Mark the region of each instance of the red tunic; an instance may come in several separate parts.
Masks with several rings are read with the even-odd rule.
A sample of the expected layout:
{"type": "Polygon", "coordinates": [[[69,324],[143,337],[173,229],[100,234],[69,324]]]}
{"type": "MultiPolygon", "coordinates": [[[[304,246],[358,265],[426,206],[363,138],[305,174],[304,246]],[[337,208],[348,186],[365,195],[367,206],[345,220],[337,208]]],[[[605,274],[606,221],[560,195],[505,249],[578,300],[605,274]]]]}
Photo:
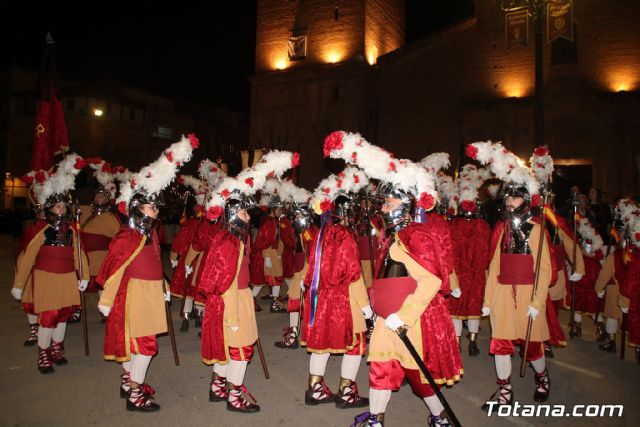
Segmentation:
{"type": "Polygon", "coordinates": [[[289,219],[284,217],[279,220],[280,238],[284,246],[284,250],[282,256],[283,274],[283,278],[289,279],[292,278],[295,273],[295,260],[294,260],[297,241],[297,235],[289,219]]]}
{"type": "Polygon", "coordinates": [[[629,333],[629,345],[636,347],[640,347],[640,254],[636,251],[631,256],[631,261],[627,263],[624,269],[624,277],[621,283],[620,292],[623,296],[629,299],[629,309],[627,317],[627,330],[629,333]]]}
{"type": "Polygon", "coordinates": [[[488,223],[482,219],[473,219],[457,218],[449,222],[452,239],[455,271],[459,281],[459,285],[462,292],[460,298],[450,298],[450,312],[453,317],[464,319],[480,318],[486,282],[485,272],[488,268],[491,258],[489,250],[491,231],[488,223]]]}
{"type": "Polygon", "coordinates": [[[178,297],[183,297],[185,294],[185,287],[187,283],[185,272],[185,257],[194,238],[199,227],[200,221],[198,218],[193,217],[186,220],[186,222],[181,226],[179,231],[174,238],[172,244],[172,251],[178,255],[178,264],[174,271],[170,286],[171,295],[172,294],[178,297]]]}
{"type": "Polygon", "coordinates": [[[188,296],[193,297],[195,301],[204,304],[205,300],[199,290],[200,282],[203,274],[202,261],[203,254],[207,251],[216,234],[221,230],[222,225],[221,221],[214,223],[204,219],[199,224],[197,231],[192,242],[193,251],[201,252],[194,259],[192,263],[193,268],[200,262],[200,267],[192,274],[188,278],[188,296]]]}
{"type": "MultiPolygon", "coordinates": [[[[586,256],[583,257],[585,268],[585,274],[582,279],[575,284],[575,311],[584,314],[594,314],[602,310],[604,301],[604,299],[599,299],[595,290],[595,284],[601,269],[600,261],[596,257],[586,256]]],[[[570,302],[571,295],[570,292],[568,296],[570,302]]]]}
{"type": "Polygon", "coordinates": [[[303,311],[302,334],[302,340],[309,350],[339,352],[344,352],[353,348],[356,343],[354,339],[352,313],[350,299],[349,286],[359,278],[361,274],[357,245],[353,233],[347,228],[341,225],[326,224],[324,232],[320,231],[314,238],[310,246],[309,267],[304,281],[308,290],[305,294],[305,307],[303,311]],[[318,239],[323,236],[320,246],[322,253],[319,263],[319,277],[318,295],[314,323],[310,326],[311,304],[311,296],[310,285],[315,273],[316,250],[318,246],[318,239]]]}
{"type": "Polygon", "coordinates": [[[252,246],[250,257],[250,271],[251,283],[255,285],[262,285],[268,282],[264,273],[264,258],[262,254],[262,250],[269,248],[277,248],[278,242],[277,220],[274,217],[268,216],[262,219],[254,242],[252,246]]]}

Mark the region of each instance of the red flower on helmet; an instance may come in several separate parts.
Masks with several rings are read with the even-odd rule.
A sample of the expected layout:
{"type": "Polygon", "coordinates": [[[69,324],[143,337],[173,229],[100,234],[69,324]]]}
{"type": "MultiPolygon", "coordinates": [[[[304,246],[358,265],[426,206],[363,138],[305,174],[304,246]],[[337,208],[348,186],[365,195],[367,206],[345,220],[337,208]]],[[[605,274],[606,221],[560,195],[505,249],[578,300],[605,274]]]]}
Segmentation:
{"type": "Polygon", "coordinates": [[[192,148],[195,149],[199,147],[199,140],[194,133],[187,134],[192,148]]]}
{"type": "Polygon", "coordinates": [[[295,152],[294,152],[292,156],[292,167],[296,167],[298,166],[300,161],[300,157],[299,153],[295,152]]]}
{"type": "Polygon", "coordinates": [[[357,152],[353,152],[351,155],[352,162],[354,162],[354,164],[357,160],[357,152]]]}
{"type": "Polygon", "coordinates": [[[46,176],[44,172],[42,171],[37,171],[35,175],[35,180],[36,182],[41,184],[45,182],[46,178],[46,176]]]}
{"type": "Polygon", "coordinates": [[[211,206],[207,211],[206,215],[207,219],[211,220],[212,221],[217,219],[221,216],[223,212],[223,208],[219,206],[211,206]]]}
{"type": "Polygon", "coordinates": [[[455,209],[453,207],[449,207],[447,211],[449,215],[455,215],[455,209]]]}
{"type": "Polygon", "coordinates": [[[114,171],[113,170],[112,166],[109,162],[105,162],[102,167],[102,171],[106,173],[110,173],[114,171]]]}
{"type": "Polygon", "coordinates": [[[548,148],[545,146],[539,146],[535,148],[534,153],[537,156],[544,156],[548,154],[548,148]]]}
{"type": "Polygon", "coordinates": [[[87,164],[85,160],[82,159],[82,157],[78,156],[75,161],[74,168],[79,170],[84,168],[87,164]]]}
{"type": "Polygon", "coordinates": [[[533,194],[531,198],[531,204],[533,207],[538,206],[539,206],[541,201],[540,200],[540,195],[538,194],[533,194]]]}
{"type": "Polygon", "coordinates": [[[474,146],[470,144],[466,146],[465,152],[467,156],[468,157],[472,159],[477,159],[478,151],[478,149],[474,146]]]}
{"type": "Polygon", "coordinates": [[[466,201],[462,201],[460,205],[462,210],[466,211],[467,212],[475,212],[476,208],[476,202],[468,200],[464,200],[466,201]]]}
{"type": "Polygon", "coordinates": [[[254,183],[254,182],[253,178],[249,177],[250,178],[245,179],[245,183],[251,187],[253,187],[254,183]]]}
{"type": "Polygon", "coordinates": [[[354,174],[354,181],[357,185],[360,181],[360,180],[359,176],[354,174]]]}
{"type": "Polygon", "coordinates": [[[340,179],[338,179],[336,183],[337,187],[338,188],[342,188],[342,183],[344,182],[340,179]]]}
{"type": "Polygon", "coordinates": [[[429,210],[433,208],[435,204],[435,200],[433,196],[425,192],[423,192],[420,196],[420,197],[417,203],[418,207],[422,208],[428,211],[429,210]]]}
{"type": "Polygon", "coordinates": [[[324,157],[329,157],[330,153],[334,150],[338,150],[343,148],[343,144],[342,140],[343,136],[343,132],[339,131],[334,131],[328,135],[325,139],[324,143],[323,150],[324,157]]]}
{"type": "Polygon", "coordinates": [[[332,210],[332,204],[331,200],[327,199],[324,199],[320,204],[320,208],[322,212],[326,212],[332,210]]]}
{"type": "Polygon", "coordinates": [[[126,172],[126,168],[123,166],[119,166],[118,168],[118,172],[120,173],[124,173],[126,172]]]}
{"type": "Polygon", "coordinates": [[[103,160],[99,157],[93,157],[88,159],[87,158],[87,162],[91,164],[98,164],[103,160]]]}
{"type": "Polygon", "coordinates": [[[389,170],[393,172],[396,172],[396,166],[395,162],[390,162],[389,165],[389,170]]]}
{"type": "Polygon", "coordinates": [[[219,169],[214,166],[213,165],[210,169],[210,171],[214,173],[218,171],[218,170],[219,169]]]}
{"type": "Polygon", "coordinates": [[[172,162],[173,160],[173,156],[171,151],[167,151],[166,153],[165,151],[165,155],[168,160],[168,161],[172,162]]]}
{"type": "Polygon", "coordinates": [[[26,175],[22,177],[22,180],[28,185],[30,185],[33,181],[33,177],[29,175],[26,175]]]}
{"type": "Polygon", "coordinates": [[[225,189],[220,193],[222,197],[226,199],[230,197],[230,192],[226,189],[225,189]]]}
{"type": "Polygon", "coordinates": [[[127,207],[126,202],[122,201],[120,201],[117,207],[119,212],[124,215],[127,215],[127,207]]]}

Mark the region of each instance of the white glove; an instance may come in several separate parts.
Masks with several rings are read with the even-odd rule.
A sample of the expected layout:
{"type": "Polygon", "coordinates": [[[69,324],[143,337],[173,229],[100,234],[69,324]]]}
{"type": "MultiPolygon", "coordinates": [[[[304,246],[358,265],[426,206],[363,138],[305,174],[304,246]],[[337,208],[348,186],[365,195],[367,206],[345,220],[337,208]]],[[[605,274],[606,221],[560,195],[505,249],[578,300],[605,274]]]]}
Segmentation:
{"type": "Polygon", "coordinates": [[[238,331],[239,330],[239,326],[230,326],[228,327],[230,331],[230,332],[234,333],[238,331]]]}
{"type": "Polygon", "coordinates": [[[299,285],[302,292],[306,291],[305,290],[305,285],[304,280],[300,280],[300,281],[299,285]]]}
{"type": "Polygon", "coordinates": [[[189,266],[190,265],[185,265],[185,277],[188,277],[193,271],[193,267],[189,266]]]}
{"type": "Polygon", "coordinates": [[[178,260],[172,259],[170,260],[171,266],[171,267],[175,269],[176,268],[178,264],[178,260]]]}
{"type": "Polygon", "coordinates": [[[370,319],[373,317],[373,313],[372,309],[370,305],[368,305],[362,308],[362,309],[365,319],[370,319]]]}
{"type": "Polygon", "coordinates": [[[264,264],[265,268],[269,268],[268,269],[272,268],[272,263],[270,257],[265,257],[264,260],[264,264]]]}
{"type": "Polygon", "coordinates": [[[484,317],[489,316],[491,311],[490,307],[482,307],[482,316],[484,317]]]}
{"type": "Polygon", "coordinates": [[[109,307],[102,305],[98,305],[98,309],[100,312],[104,317],[108,317],[111,310],[111,307],[109,307]]]}
{"type": "Polygon", "coordinates": [[[600,299],[604,298],[605,294],[605,291],[603,290],[599,292],[597,292],[597,297],[600,299]]]}
{"type": "Polygon", "coordinates": [[[462,293],[460,289],[459,288],[455,288],[451,290],[451,296],[454,298],[460,298],[460,297],[462,293]]]}
{"type": "Polygon", "coordinates": [[[12,288],[10,292],[13,297],[17,300],[21,300],[23,292],[23,290],[18,288],[12,288]]]}
{"type": "Polygon", "coordinates": [[[575,272],[570,275],[569,280],[572,282],[576,282],[580,281],[583,277],[583,275],[575,272]]]}
{"type": "Polygon", "coordinates": [[[540,312],[540,311],[535,308],[531,306],[528,306],[528,310],[527,315],[531,317],[535,322],[536,318],[540,312]]]}
{"type": "Polygon", "coordinates": [[[166,292],[165,294],[164,292],[164,301],[169,302],[170,302],[171,296],[170,292],[166,292]]]}
{"type": "Polygon", "coordinates": [[[399,328],[405,325],[404,324],[404,323],[397,314],[393,313],[388,316],[385,320],[385,326],[389,329],[393,331],[395,331],[399,328]]]}
{"type": "Polygon", "coordinates": [[[625,314],[627,314],[629,310],[629,308],[627,307],[620,307],[621,312],[625,314]]]}
{"type": "Polygon", "coordinates": [[[80,292],[84,292],[87,288],[89,283],[89,280],[83,279],[82,280],[78,280],[78,288],[80,292]]]}

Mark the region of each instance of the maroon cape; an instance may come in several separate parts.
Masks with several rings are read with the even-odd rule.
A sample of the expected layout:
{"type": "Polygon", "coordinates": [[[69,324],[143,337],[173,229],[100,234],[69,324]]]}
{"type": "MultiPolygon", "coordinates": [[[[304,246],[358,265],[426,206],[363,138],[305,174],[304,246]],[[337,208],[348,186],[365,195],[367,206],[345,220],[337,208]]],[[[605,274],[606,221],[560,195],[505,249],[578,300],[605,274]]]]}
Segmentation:
{"type": "Polygon", "coordinates": [[[637,251],[634,251],[631,261],[627,263],[624,272],[624,276],[620,288],[620,293],[630,300],[627,318],[627,329],[629,333],[629,344],[636,346],[640,346],[640,257],[637,251]]]}
{"type": "Polygon", "coordinates": [[[264,285],[266,282],[266,278],[264,272],[264,259],[262,255],[262,250],[269,248],[277,248],[278,243],[277,220],[271,216],[267,216],[262,219],[254,242],[252,246],[250,257],[250,282],[255,285],[264,285]]]}
{"type": "Polygon", "coordinates": [[[310,286],[313,277],[317,243],[322,232],[316,234],[310,246],[309,267],[304,281],[308,291],[305,292],[305,306],[302,325],[302,341],[306,343],[308,350],[325,350],[335,352],[343,352],[352,348],[354,344],[353,333],[353,326],[350,301],[349,286],[361,276],[361,270],[356,241],[352,232],[342,225],[326,224],[321,244],[322,254],[319,267],[320,273],[318,300],[316,310],[314,324],[310,325],[311,302],[310,297],[311,293],[310,286]]]}
{"type": "Polygon", "coordinates": [[[172,244],[172,250],[178,254],[178,264],[174,271],[170,285],[171,294],[178,296],[183,296],[185,293],[185,287],[187,282],[186,278],[185,263],[185,257],[194,238],[199,227],[200,221],[198,218],[193,217],[186,220],[174,238],[172,244]]]}
{"type": "Polygon", "coordinates": [[[283,272],[283,278],[292,278],[295,272],[294,263],[295,252],[297,241],[297,235],[289,219],[285,217],[279,220],[280,232],[280,239],[283,241],[284,249],[282,256],[283,272]]]}

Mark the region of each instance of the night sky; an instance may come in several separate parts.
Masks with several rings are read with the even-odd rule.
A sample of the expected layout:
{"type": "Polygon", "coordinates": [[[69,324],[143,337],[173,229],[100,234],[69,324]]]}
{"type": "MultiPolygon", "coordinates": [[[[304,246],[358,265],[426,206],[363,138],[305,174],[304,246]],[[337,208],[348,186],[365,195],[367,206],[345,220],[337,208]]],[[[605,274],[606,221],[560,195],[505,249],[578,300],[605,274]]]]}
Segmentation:
{"type": "MultiPolygon", "coordinates": [[[[56,59],[59,72],[74,79],[110,78],[169,97],[242,111],[249,111],[249,87],[248,78],[254,73],[256,1],[249,0],[210,2],[187,6],[180,2],[172,2],[167,6],[158,6],[158,2],[131,0],[127,3],[109,2],[92,2],[90,6],[52,5],[37,7],[26,1],[13,3],[11,13],[3,12],[7,24],[2,26],[2,65],[12,61],[18,65],[37,68],[40,60],[42,44],[47,31],[51,32],[56,42],[56,59]]],[[[472,0],[407,0],[406,42],[409,42],[473,14],[472,0]]]]}

